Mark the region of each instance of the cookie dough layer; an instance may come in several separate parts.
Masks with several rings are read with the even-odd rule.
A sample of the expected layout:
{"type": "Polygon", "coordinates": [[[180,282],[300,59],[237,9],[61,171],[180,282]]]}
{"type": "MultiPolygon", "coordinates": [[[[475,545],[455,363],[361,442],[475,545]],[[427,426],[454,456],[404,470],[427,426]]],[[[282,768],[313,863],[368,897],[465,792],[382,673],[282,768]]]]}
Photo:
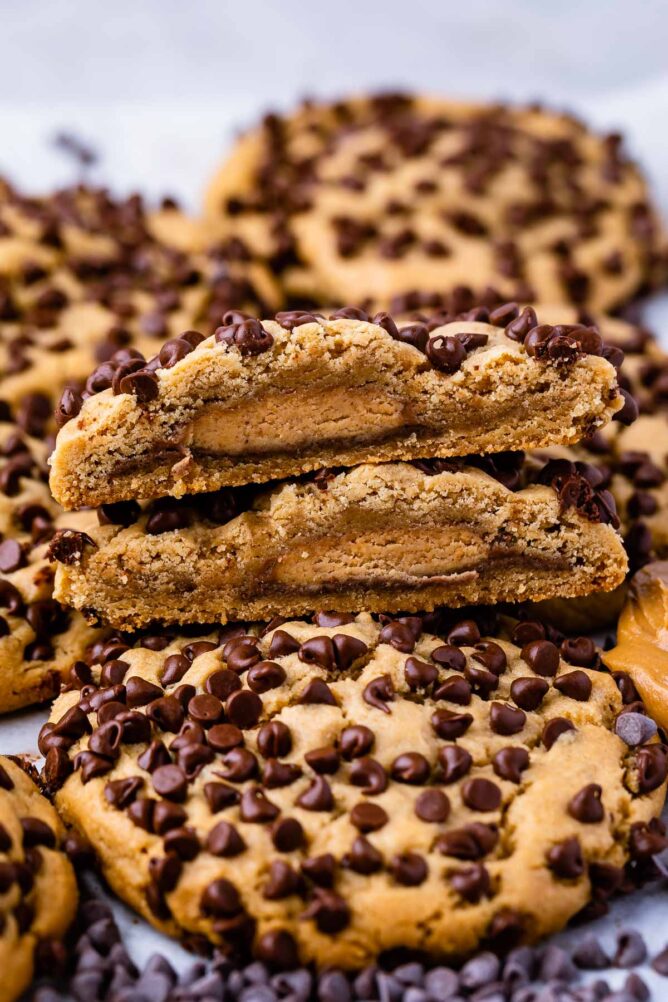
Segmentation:
{"type": "Polygon", "coordinates": [[[619,136],[598,136],[572,117],[537,108],[466,104],[403,93],[347,99],[333,104],[307,103],[288,115],[267,115],[261,126],[242,137],[213,179],[206,200],[207,223],[214,234],[243,243],[249,255],[272,264],[288,294],[317,304],[372,301],[393,309],[422,293],[444,293],[468,284],[479,294],[491,285],[509,299],[572,303],[606,311],[632,298],[641,287],[666,278],[661,227],[644,178],[629,157],[619,136]]]}
{"type": "Polygon", "coordinates": [[[171,623],[223,622],[308,613],[322,606],[346,612],[363,606],[371,611],[432,609],[439,604],[455,606],[581,595],[597,590],[611,590],[625,578],[626,561],[622,543],[612,525],[590,520],[576,508],[564,507],[565,490],[596,496],[582,476],[573,472],[571,489],[536,485],[514,492],[488,474],[469,465],[430,475],[410,464],[373,464],[306,483],[286,483],[258,496],[251,509],[218,526],[212,519],[228,495],[200,496],[166,506],[163,501],[151,506],[131,526],[105,525],[94,528],[78,550],[75,536],[56,540],[52,551],[60,559],[54,592],[60,601],[121,629],[134,629],[156,621],[171,623]]]}
{"type": "MultiPolygon", "coordinates": [[[[383,326],[360,319],[305,318],[297,323],[266,321],[248,337],[257,341],[239,347],[211,337],[186,349],[189,353],[167,369],[162,354],[136,375],[139,390],[151,398],[141,403],[134,394],[107,389],[88,398],[60,431],[52,461],[51,487],[55,497],[68,509],[126,499],[202,492],[220,487],[285,477],[328,466],[530,448],[575,441],[607,422],[622,404],[614,368],[602,355],[580,354],[564,365],[531,356],[522,342],[511,338],[502,325],[461,320],[424,332],[426,352],[393,337],[383,326]],[[456,371],[444,371],[431,361],[443,339],[457,357],[456,371]]],[[[220,329],[234,337],[245,336],[239,323],[220,329]]]]}
{"type": "Polygon", "coordinates": [[[153,635],[145,646],[117,643],[92,669],[84,690],[61,694],[39,739],[48,764],[58,762],[56,805],[97,849],[105,876],[119,895],[162,931],[246,950],[280,968],[300,961],[351,968],[374,962],[381,951],[402,946],[460,958],[480,945],[504,949],[558,930],[594,896],[599,903],[617,886],[665,797],[666,753],[660,744],[630,747],[614,731],[624,704],[614,680],[602,670],[594,645],[585,638],[555,646],[539,623],[520,624],[511,635],[488,623],[465,620],[410,617],[395,621],[329,614],[310,623],[290,621],[261,632],[241,628],[185,637],[153,635]]]}
{"type": "Polygon", "coordinates": [[[48,542],[56,529],[87,522],[90,516],[75,514],[65,516],[50,494],[46,481],[46,446],[24,434],[16,425],[0,422],[0,714],[52,698],[58,692],[61,679],[99,633],[88,626],[81,615],[62,606],[52,598],[55,567],[45,557],[48,542]]]}
{"type": "Polygon", "coordinates": [[[43,961],[48,964],[49,952],[64,936],[75,915],[78,897],[76,880],[71,864],[59,847],[64,835],[64,828],[54,809],[40,793],[36,785],[15,762],[5,757],[0,757],[0,872],[2,876],[0,895],[0,1002],[14,1002],[31,983],[35,966],[36,952],[43,951],[43,961]]]}

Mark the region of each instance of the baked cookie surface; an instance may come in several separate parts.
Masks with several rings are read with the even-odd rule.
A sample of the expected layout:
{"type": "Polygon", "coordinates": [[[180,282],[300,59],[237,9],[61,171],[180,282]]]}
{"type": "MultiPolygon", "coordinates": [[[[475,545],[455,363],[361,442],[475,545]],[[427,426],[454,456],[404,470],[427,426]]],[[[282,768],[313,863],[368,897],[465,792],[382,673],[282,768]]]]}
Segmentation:
{"type": "Polygon", "coordinates": [[[328,466],[529,448],[574,442],[609,420],[625,403],[599,331],[586,325],[542,325],[533,308],[507,304],[491,311],[484,307],[459,319],[438,316],[431,322],[398,327],[387,313],[370,318],[364,311],[347,307],[327,318],[302,312],[278,313],[276,319],[260,322],[232,312],[208,340],[192,332],[168,342],[152,360],[119,357],[90,376],[86,394],[64,393],[59,408],[61,427],[52,459],[51,489],[66,508],[131,499],[202,492],[224,486],[285,477],[328,466]]]}
{"type": "Polygon", "coordinates": [[[53,807],[42,795],[35,784],[14,761],[0,755],[0,1002],[14,1002],[31,983],[35,966],[36,954],[41,952],[47,970],[50,949],[63,938],[76,913],[78,895],[75,875],[69,860],[60,848],[64,835],[64,828],[53,807]]]}
{"type": "Polygon", "coordinates": [[[120,629],[136,629],[155,623],[204,623],[305,615],[324,605],[335,610],[406,611],[572,596],[613,589],[625,579],[627,564],[611,494],[595,488],[600,475],[594,467],[560,462],[539,467],[524,461],[521,452],[488,457],[359,466],[350,471],[327,471],[253,492],[246,488],[154,501],[143,508],[134,501],[103,506],[82,532],[64,530],[55,535],[48,554],[59,561],[54,596],[64,604],[120,629]]]}
{"type": "Polygon", "coordinates": [[[46,559],[47,546],[57,528],[65,525],[76,526],[83,520],[80,514],[66,516],[51,496],[48,488],[46,460],[48,447],[27,434],[15,424],[2,422],[0,426],[0,714],[56,696],[61,678],[99,633],[88,626],[82,616],[58,603],[53,596],[55,566],[46,559]]]}
{"type": "Polygon", "coordinates": [[[594,644],[585,638],[562,641],[537,622],[499,622],[479,608],[468,620],[453,614],[390,619],[320,613],[313,622],[280,621],[265,628],[239,627],[183,636],[153,634],[135,643],[119,636],[92,652],[90,669],[76,671],[39,737],[49,783],[61,814],[94,844],[111,887],[146,918],[169,934],[203,937],[286,968],[300,960],[356,968],[397,945],[436,954],[463,955],[482,943],[501,948],[557,930],[593,896],[599,900],[619,885],[665,795],[666,750],[650,735],[649,744],[629,746],[616,732],[626,712],[643,710],[626,685],[602,671],[594,644]]]}
{"type": "Polygon", "coordinates": [[[576,119],[539,108],[470,104],[399,94],[353,99],[330,104],[307,103],[289,115],[267,115],[260,126],[242,137],[210,184],[205,213],[212,233],[242,244],[254,258],[272,263],[290,299],[319,303],[372,302],[395,310],[408,296],[446,292],[467,284],[479,295],[491,285],[509,299],[574,303],[605,311],[622,304],[653,280],[664,243],[643,175],[629,159],[620,135],[597,136],[576,119]]]}

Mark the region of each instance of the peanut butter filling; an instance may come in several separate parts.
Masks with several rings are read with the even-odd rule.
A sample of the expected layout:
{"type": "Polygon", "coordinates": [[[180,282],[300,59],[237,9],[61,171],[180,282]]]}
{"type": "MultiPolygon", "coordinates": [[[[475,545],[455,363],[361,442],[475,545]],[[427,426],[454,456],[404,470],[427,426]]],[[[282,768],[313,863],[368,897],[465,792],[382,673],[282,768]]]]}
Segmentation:
{"type": "Polygon", "coordinates": [[[310,445],[316,440],[331,442],[363,442],[384,437],[416,422],[410,402],[396,398],[376,388],[337,387],[312,391],[307,395],[301,392],[266,394],[233,407],[217,402],[206,405],[189,425],[183,443],[195,452],[213,456],[220,455],[237,456],[249,453],[257,455],[274,453],[310,445]]]}

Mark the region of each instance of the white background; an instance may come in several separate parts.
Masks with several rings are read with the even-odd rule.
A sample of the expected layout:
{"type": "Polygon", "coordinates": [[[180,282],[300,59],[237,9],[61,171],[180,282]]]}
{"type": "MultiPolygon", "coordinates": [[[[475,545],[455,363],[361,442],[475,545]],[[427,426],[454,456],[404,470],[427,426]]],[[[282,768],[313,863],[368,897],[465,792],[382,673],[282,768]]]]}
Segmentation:
{"type": "MultiPolygon", "coordinates": [[[[652,179],[656,197],[668,217],[668,2],[664,0],[425,0],[274,0],[110,0],[0,0],[0,172],[7,173],[19,186],[36,192],[76,180],[73,164],[52,146],[56,132],[70,129],[92,143],[101,156],[89,179],[121,191],[140,190],[154,197],[171,192],[196,212],[204,184],[237,130],[269,107],[286,108],[303,95],[338,96],[365,88],[410,87],[454,96],[544,101],[555,107],[577,111],[602,128],[621,128],[652,179]]],[[[661,889],[617,904],[610,919],[596,925],[610,946],[616,928],[625,922],[641,924],[656,953],[668,935],[666,891],[661,889]]],[[[34,711],[0,722],[0,751],[35,751],[35,733],[45,714],[34,711]]],[[[116,913],[129,934],[130,949],[139,961],[155,948],[166,950],[181,967],[188,959],[119,906],[116,913]]],[[[661,297],[649,307],[652,323],[668,332],[668,297],[661,297]]],[[[656,999],[668,999],[668,983],[650,975],[656,999]]],[[[580,933],[565,934],[572,943],[580,933]]]]}

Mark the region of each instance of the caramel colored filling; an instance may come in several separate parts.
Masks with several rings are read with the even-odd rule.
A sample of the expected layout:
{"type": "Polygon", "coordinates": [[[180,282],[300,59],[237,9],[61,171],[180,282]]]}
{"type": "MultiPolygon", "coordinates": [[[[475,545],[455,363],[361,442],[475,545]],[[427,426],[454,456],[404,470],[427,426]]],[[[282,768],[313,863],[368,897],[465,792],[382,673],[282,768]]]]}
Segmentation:
{"type": "Polygon", "coordinates": [[[387,587],[416,584],[435,584],[469,580],[483,572],[486,566],[502,564],[511,559],[518,564],[555,569],[568,568],[568,563],[558,554],[537,556],[517,550],[511,546],[499,547],[493,539],[487,542],[475,531],[458,525],[446,527],[412,527],[408,536],[404,530],[380,532],[376,529],[351,536],[325,537],[315,540],[294,541],[290,548],[261,575],[269,589],[286,590],[309,593],[324,589],[334,590],[357,585],[387,587]]]}
{"type": "Polygon", "coordinates": [[[269,454],[308,446],[315,440],[333,442],[363,442],[384,437],[414,423],[411,406],[374,388],[338,388],[300,394],[298,407],[292,394],[278,394],[266,395],[234,407],[219,403],[212,403],[203,408],[190,425],[182,442],[194,452],[218,455],[269,454]]]}

